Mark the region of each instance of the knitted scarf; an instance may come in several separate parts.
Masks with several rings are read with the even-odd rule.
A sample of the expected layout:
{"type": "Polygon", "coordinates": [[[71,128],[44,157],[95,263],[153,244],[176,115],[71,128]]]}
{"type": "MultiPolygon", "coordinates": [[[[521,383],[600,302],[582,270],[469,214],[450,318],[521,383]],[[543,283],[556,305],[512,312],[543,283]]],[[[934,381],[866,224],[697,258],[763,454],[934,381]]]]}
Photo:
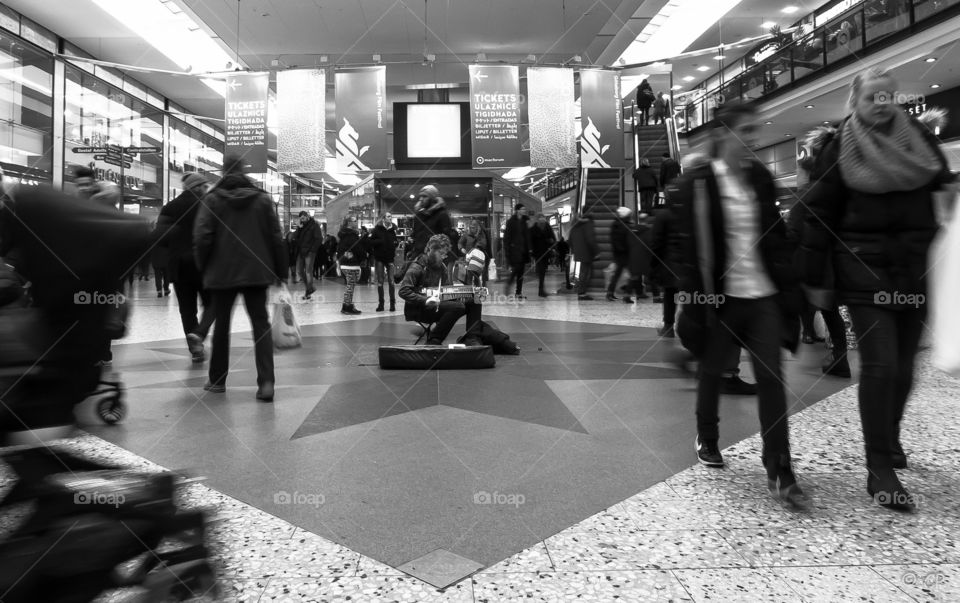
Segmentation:
{"type": "Polygon", "coordinates": [[[864,193],[879,194],[897,191],[911,191],[927,185],[943,168],[940,158],[917,126],[912,123],[904,112],[897,111],[894,118],[884,132],[863,122],[855,112],[842,128],[839,165],[844,183],[850,188],[864,193]]]}

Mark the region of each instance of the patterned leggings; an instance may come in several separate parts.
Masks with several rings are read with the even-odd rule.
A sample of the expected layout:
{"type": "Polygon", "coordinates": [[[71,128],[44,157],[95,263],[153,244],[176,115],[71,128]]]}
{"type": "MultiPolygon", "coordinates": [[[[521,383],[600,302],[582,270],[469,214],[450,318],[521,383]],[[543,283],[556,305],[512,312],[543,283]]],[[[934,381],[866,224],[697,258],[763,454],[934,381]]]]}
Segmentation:
{"type": "Polygon", "coordinates": [[[341,266],[341,270],[346,280],[346,287],[344,292],[343,301],[344,304],[352,304],[354,292],[360,273],[360,267],[355,267],[349,268],[341,266]]]}

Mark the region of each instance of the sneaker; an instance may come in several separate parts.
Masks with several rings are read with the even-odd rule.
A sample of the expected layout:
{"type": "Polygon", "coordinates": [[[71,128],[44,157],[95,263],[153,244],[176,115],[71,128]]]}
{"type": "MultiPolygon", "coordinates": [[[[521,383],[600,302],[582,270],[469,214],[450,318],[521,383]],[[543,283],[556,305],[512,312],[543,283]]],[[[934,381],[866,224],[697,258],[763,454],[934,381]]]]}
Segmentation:
{"type": "Polygon", "coordinates": [[[200,363],[204,362],[205,358],[203,339],[199,335],[191,333],[186,336],[188,347],[194,363],[200,363]]]}
{"type": "Polygon", "coordinates": [[[730,395],[741,395],[745,396],[756,395],[757,391],[756,384],[752,384],[745,382],[738,376],[726,377],[721,379],[721,394],[730,395]]]}
{"type": "Polygon", "coordinates": [[[112,360],[101,360],[96,362],[94,366],[99,367],[105,368],[109,368],[112,367],[112,360]]]}
{"type": "Polygon", "coordinates": [[[606,298],[607,301],[616,301],[619,299],[612,293],[607,293],[606,298]]]}
{"type": "Polygon", "coordinates": [[[225,385],[219,384],[221,385],[213,384],[208,381],[203,387],[204,390],[213,393],[225,393],[226,390],[225,385]]]}
{"type": "Polygon", "coordinates": [[[699,434],[695,440],[695,449],[700,463],[708,467],[712,467],[716,468],[724,466],[724,462],[721,454],[717,446],[716,442],[711,442],[701,441],[699,434]]]}
{"type": "Polygon", "coordinates": [[[674,338],[675,334],[674,325],[670,324],[665,324],[657,330],[658,336],[666,338],[674,338]]]}
{"type": "Polygon", "coordinates": [[[632,304],[635,302],[634,301],[630,296],[626,296],[621,300],[626,304],[632,304]]]}

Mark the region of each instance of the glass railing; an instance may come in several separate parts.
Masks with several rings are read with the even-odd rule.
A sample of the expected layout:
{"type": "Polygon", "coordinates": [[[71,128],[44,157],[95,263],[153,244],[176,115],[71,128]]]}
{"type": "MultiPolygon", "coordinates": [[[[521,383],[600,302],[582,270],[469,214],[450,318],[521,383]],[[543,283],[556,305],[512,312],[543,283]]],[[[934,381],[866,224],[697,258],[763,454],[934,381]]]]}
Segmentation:
{"type": "Polygon", "coordinates": [[[916,33],[913,26],[918,25],[922,28],[924,22],[946,11],[960,6],[960,0],[866,0],[809,33],[796,35],[794,40],[759,62],[747,64],[748,58],[743,58],[742,72],[719,87],[693,95],[691,101],[675,108],[674,117],[678,132],[688,132],[710,121],[717,104],[758,100],[775,93],[779,89],[818,73],[828,66],[853,60],[882,40],[894,34],[905,31],[916,33]]]}

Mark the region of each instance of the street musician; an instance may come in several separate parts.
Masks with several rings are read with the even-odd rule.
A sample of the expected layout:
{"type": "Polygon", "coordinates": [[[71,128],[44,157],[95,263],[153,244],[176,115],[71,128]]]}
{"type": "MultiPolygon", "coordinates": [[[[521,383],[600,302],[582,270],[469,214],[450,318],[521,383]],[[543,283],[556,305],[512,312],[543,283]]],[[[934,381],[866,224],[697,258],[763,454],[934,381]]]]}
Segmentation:
{"type": "MultiPolygon", "coordinates": [[[[404,315],[407,320],[433,324],[430,337],[427,341],[427,345],[441,345],[455,324],[461,317],[466,316],[466,336],[464,342],[467,346],[482,345],[477,336],[481,319],[482,304],[474,302],[479,297],[467,298],[465,291],[451,295],[461,299],[440,299],[449,295],[444,294],[444,288],[455,285],[444,260],[451,251],[450,239],[445,235],[434,235],[428,241],[425,251],[410,264],[400,285],[399,295],[405,301],[404,315]]],[[[454,293],[453,289],[445,289],[454,293]]]]}

